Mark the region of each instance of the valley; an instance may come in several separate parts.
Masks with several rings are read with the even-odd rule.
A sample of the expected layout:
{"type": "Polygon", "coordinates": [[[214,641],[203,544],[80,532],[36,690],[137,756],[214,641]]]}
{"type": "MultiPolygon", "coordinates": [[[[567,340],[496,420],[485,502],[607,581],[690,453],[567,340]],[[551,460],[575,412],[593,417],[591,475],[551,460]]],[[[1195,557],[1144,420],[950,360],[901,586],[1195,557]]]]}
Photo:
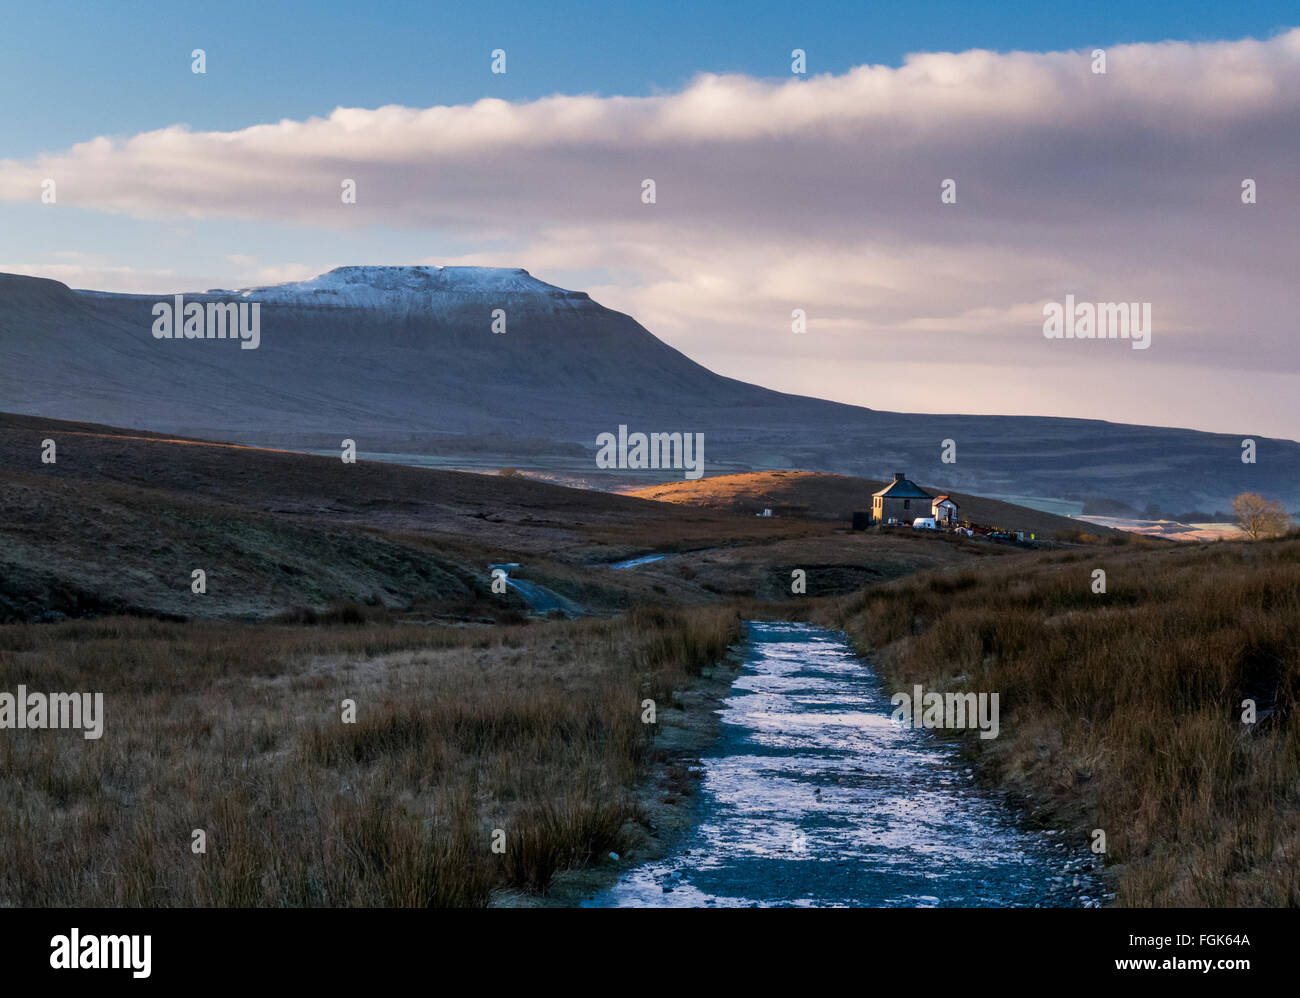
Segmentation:
{"type": "Polygon", "coordinates": [[[914,477],[969,494],[1039,496],[1076,504],[1122,504],[1139,512],[1152,502],[1167,510],[1226,510],[1235,494],[1249,489],[1300,509],[1300,444],[1251,432],[1212,433],[1080,419],[890,412],[777,392],[716,374],[659,340],[633,318],[599,305],[586,294],[549,285],[516,268],[342,267],[305,282],[183,294],[190,306],[237,302],[261,305],[258,349],[217,347],[205,341],[154,339],[154,306],[174,301],[177,288],[143,296],[79,290],[42,278],[0,274],[0,337],[6,361],[0,369],[0,411],[106,424],[272,448],[322,449],[353,438],[362,452],[425,455],[457,450],[505,467],[553,471],[560,456],[563,474],[600,476],[597,438],[623,424],[647,432],[702,434],[707,461],[703,474],[801,468],[877,480],[902,467],[914,477]],[[1254,439],[1259,459],[1251,465],[1240,461],[1243,439],[1254,439]],[[491,315],[500,308],[508,316],[507,334],[493,334],[491,315]],[[956,442],[956,463],[940,459],[945,439],[956,442]]]}
{"type": "MultiPolygon", "coordinates": [[[[661,902],[680,882],[747,903],[790,903],[787,863],[738,864],[723,882],[689,856],[727,796],[728,709],[761,741],[765,714],[741,708],[755,668],[783,682],[783,652],[754,654],[766,631],[841,649],[798,681],[832,685],[847,704],[896,686],[1003,692],[1000,737],[912,731],[893,776],[947,801],[915,831],[919,848],[974,850],[988,833],[1035,854],[1034,874],[1019,878],[1012,853],[982,888],[950,869],[946,901],[997,904],[1285,904],[1300,896],[1287,855],[1294,835],[1296,606],[1295,539],[1217,543],[1230,533],[1145,529],[1129,513],[1139,504],[1216,510],[1228,490],[1254,486],[1293,500],[1300,444],[1260,441],[1268,461],[1243,466],[1233,437],[1079,421],[889,414],[780,394],[717,376],[665,346],[630,319],[515,270],[345,267],[309,283],[185,297],[261,299],[257,350],[151,341],[148,297],[75,292],[55,282],[0,276],[0,333],[7,343],[0,417],[0,689],[90,690],[103,695],[102,737],[72,744],[50,729],[0,747],[0,903],[27,905],[557,905],[661,902]],[[852,525],[900,468],[982,533],[852,525]],[[197,877],[158,841],[184,842],[196,826],[220,845],[197,877]],[[1059,855],[1079,856],[1098,826],[1113,843],[1104,861],[1071,860],[1086,889],[1051,871],[1059,855]],[[1259,727],[1237,727],[1229,716],[1244,696],[1260,706],[1259,727]],[[504,336],[481,322],[500,304],[510,316],[504,336]],[[937,443],[956,438],[961,461],[941,463],[937,443]],[[1223,796],[1234,780],[1251,789],[1249,807],[1223,796]],[[948,813],[970,814],[980,830],[945,827],[948,813]],[[638,427],[621,450],[609,427],[638,427]],[[339,460],[344,439],[356,442],[356,462],[339,460]]],[[[787,822],[806,812],[892,837],[904,826],[867,820],[852,801],[916,807],[855,770],[796,807],[804,765],[833,769],[843,749],[831,721],[823,740],[777,781],[754,770],[750,805],[787,822]]],[[[821,902],[944,903],[884,865],[845,896],[833,879],[818,879],[821,902]]],[[[827,719],[795,698],[782,707],[791,721],[827,719]]]]}

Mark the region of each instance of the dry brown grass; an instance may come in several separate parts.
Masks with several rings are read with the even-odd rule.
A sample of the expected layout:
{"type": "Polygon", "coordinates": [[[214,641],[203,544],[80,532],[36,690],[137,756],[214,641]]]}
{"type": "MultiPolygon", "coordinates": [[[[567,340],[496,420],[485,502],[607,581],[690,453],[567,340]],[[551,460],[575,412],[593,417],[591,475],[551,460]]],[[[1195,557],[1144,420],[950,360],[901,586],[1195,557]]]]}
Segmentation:
{"type": "Polygon", "coordinates": [[[1101,550],[985,564],[978,576],[968,570],[920,576],[864,593],[826,611],[826,619],[844,625],[864,646],[875,649],[891,680],[897,684],[1001,693],[1002,733],[996,740],[961,739],[990,777],[1021,790],[1040,819],[1074,829],[1082,838],[1098,827],[1107,832],[1109,869],[1121,904],[1136,906],[1275,906],[1300,904],[1300,644],[1300,537],[1280,541],[1163,548],[1101,550]],[[1242,700],[1256,700],[1260,722],[1250,728],[1241,723],[1242,700]],[[1107,571],[1107,594],[1091,592],[1094,568],[1107,571]]]}
{"type": "Polygon", "coordinates": [[[32,906],[484,905],[497,887],[543,891],[554,872],[617,848],[635,809],[632,788],[645,771],[652,736],[640,719],[643,698],[664,703],[739,636],[735,612],[707,607],[690,611],[636,610],[622,619],[475,628],[432,628],[387,621],[329,625],[182,623],[127,619],[0,627],[0,690],[103,691],[106,732],[97,742],[72,731],[0,731],[0,904],[32,906]],[[209,837],[205,856],[191,853],[191,832],[200,827],[209,837]],[[341,724],[340,703],[356,700],[357,724],[341,724]],[[505,855],[490,851],[495,828],[505,830],[505,855]]]}

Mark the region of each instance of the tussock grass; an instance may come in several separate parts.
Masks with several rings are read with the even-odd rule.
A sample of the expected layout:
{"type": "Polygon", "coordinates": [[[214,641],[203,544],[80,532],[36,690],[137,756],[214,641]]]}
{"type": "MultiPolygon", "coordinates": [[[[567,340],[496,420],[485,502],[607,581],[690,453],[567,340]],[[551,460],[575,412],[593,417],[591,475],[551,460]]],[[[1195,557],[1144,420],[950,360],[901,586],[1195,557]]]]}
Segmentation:
{"type": "Polygon", "coordinates": [[[106,732],[97,742],[74,731],[0,731],[0,904],[32,906],[470,906],[486,904],[498,887],[543,891],[555,872],[617,849],[636,810],[632,790],[652,755],[651,734],[640,720],[642,699],[664,703],[740,635],[735,612],[712,607],[682,612],[645,608],[620,619],[474,628],[426,627],[342,612],[329,624],[176,623],[130,618],[0,627],[0,690],[103,691],[106,732]],[[191,834],[196,827],[207,832],[207,854],[191,853],[191,834]],[[341,702],[355,700],[357,723],[341,724],[341,702]],[[505,831],[505,854],[491,851],[493,829],[505,831]]]}
{"type": "Polygon", "coordinates": [[[924,575],[870,590],[825,610],[826,621],[843,626],[864,646],[875,650],[890,679],[902,686],[920,682],[929,689],[1000,692],[1002,734],[989,742],[966,733],[961,742],[991,777],[1022,792],[1039,819],[1074,829],[1082,841],[1095,827],[1106,831],[1110,872],[1122,906],[1296,906],[1300,901],[1300,543],[1295,534],[1288,539],[1257,543],[1229,542],[1193,547],[1116,549],[983,564],[980,571],[924,575]],[[1241,723],[1242,702],[1249,697],[1258,705],[1259,722],[1251,728],[1241,723]],[[1107,572],[1107,594],[1092,593],[1092,570],[1107,572]]]}

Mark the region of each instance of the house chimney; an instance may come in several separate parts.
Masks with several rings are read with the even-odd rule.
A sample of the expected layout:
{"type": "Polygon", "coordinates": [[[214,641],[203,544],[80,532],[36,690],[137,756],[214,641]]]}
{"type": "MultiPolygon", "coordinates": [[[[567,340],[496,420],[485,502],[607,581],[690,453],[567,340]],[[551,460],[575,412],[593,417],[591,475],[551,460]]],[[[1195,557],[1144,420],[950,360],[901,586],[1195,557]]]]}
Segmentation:
{"type": "Polygon", "coordinates": [[[904,477],[904,473],[900,472],[895,472],[893,477],[895,482],[901,481],[904,477]]]}

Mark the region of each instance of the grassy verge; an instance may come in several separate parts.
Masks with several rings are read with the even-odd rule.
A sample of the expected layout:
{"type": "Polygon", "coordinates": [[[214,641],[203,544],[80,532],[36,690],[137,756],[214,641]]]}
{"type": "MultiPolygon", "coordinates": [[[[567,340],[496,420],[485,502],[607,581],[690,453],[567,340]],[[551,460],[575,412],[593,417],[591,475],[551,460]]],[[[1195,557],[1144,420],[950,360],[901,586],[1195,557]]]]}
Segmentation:
{"type": "Polygon", "coordinates": [[[624,618],[476,628],[430,627],[383,621],[311,625],[162,622],[127,618],[0,627],[0,691],[103,691],[107,721],[99,741],[65,730],[0,730],[0,904],[29,906],[484,905],[497,888],[543,891],[555,872],[618,849],[638,808],[632,791],[653,755],[640,703],[649,697],[662,707],[738,637],[739,620],[729,609],[651,610],[630,611],[624,618]],[[341,723],[342,701],[356,703],[356,724],[341,723]],[[195,828],[206,833],[207,852],[191,851],[195,828]],[[496,829],[504,833],[504,853],[491,849],[496,829]]]}
{"type": "Polygon", "coordinates": [[[1300,690],[1300,537],[1269,542],[1106,550],[986,563],[975,572],[928,573],[867,591],[823,610],[824,622],[844,627],[902,689],[917,682],[934,691],[999,692],[1001,699],[1001,735],[988,741],[966,732],[960,739],[988,777],[1019,792],[1037,819],[1071,830],[1086,842],[1095,828],[1106,832],[1108,876],[1122,906],[1275,906],[1300,904],[1300,724],[1295,709],[1300,690]],[[1257,704],[1257,724],[1242,724],[1242,703],[1249,698],[1257,704]],[[1106,593],[1093,592],[1093,570],[1106,571],[1106,593]]]}

